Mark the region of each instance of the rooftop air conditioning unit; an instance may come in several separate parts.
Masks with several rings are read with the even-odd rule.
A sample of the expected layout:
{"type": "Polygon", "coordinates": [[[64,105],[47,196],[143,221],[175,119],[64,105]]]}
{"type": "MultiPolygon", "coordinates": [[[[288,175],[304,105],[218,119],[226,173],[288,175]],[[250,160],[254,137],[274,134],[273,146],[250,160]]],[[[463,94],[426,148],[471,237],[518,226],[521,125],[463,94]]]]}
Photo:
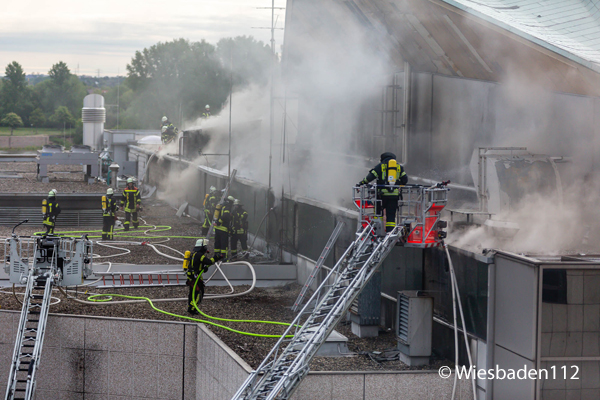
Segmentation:
{"type": "Polygon", "coordinates": [[[398,341],[398,348],[400,351],[400,360],[410,366],[423,365],[428,365],[431,354],[432,330],[433,316],[433,298],[428,296],[421,295],[423,292],[415,291],[403,291],[398,293],[397,304],[396,333],[398,341]]]}

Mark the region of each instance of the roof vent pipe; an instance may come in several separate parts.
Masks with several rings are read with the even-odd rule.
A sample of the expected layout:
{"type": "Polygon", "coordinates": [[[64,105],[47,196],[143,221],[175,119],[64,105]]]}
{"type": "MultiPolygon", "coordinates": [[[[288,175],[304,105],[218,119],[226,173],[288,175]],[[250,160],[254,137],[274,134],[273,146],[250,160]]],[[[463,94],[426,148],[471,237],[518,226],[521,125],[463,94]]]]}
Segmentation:
{"type": "Polygon", "coordinates": [[[104,100],[103,96],[96,94],[90,94],[84,98],[84,102],[82,111],[83,133],[83,144],[89,146],[93,150],[101,150],[104,128],[104,124],[106,120],[106,111],[104,107],[104,100]]]}

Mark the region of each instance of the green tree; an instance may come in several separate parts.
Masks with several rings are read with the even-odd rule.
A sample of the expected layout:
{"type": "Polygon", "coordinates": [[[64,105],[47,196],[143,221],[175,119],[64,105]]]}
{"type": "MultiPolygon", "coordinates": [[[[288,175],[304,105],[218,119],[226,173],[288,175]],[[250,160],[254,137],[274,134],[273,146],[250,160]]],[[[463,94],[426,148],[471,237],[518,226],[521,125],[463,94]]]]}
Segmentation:
{"type": "Polygon", "coordinates": [[[46,118],[43,112],[40,108],[36,108],[30,115],[29,117],[29,121],[33,126],[37,128],[45,125],[46,121],[46,118]]]}
{"type": "Polygon", "coordinates": [[[73,126],[76,120],[70,112],[67,107],[63,106],[59,106],[50,118],[50,121],[54,123],[59,127],[63,127],[67,125],[73,126]]]}
{"type": "Polygon", "coordinates": [[[0,119],[0,123],[4,126],[8,126],[12,129],[11,130],[10,134],[12,135],[15,128],[21,127],[23,126],[23,122],[20,116],[12,112],[8,113],[1,121],[0,119]]]}
{"type": "Polygon", "coordinates": [[[28,86],[26,76],[21,65],[17,62],[13,61],[5,67],[5,74],[2,79],[3,83],[0,89],[0,104],[2,104],[2,112],[7,113],[12,112],[18,115],[28,116],[33,109],[31,89],[28,86]]]}
{"type": "Polygon", "coordinates": [[[46,115],[52,114],[58,107],[63,106],[67,107],[71,114],[79,117],[83,103],[83,99],[87,94],[87,90],[77,76],[71,74],[68,68],[63,61],[53,65],[49,72],[51,78],[35,85],[34,90],[39,101],[41,107],[46,115]]]}

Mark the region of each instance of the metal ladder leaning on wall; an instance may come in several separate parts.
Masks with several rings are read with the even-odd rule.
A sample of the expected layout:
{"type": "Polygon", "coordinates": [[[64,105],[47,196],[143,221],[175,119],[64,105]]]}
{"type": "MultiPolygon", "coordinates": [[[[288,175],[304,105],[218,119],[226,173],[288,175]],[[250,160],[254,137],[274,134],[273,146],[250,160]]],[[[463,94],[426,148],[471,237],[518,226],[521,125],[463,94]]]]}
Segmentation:
{"type": "Polygon", "coordinates": [[[345,315],[352,303],[385,259],[400,238],[402,227],[397,226],[383,238],[375,236],[373,226],[369,224],[357,235],[356,240],[352,243],[282,336],[263,362],[246,380],[232,399],[288,399],[309,370],[309,362],[338,323],[345,315]],[[315,299],[320,299],[313,310],[308,310],[315,299]],[[308,314],[308,318],[304,322],[300,321],[308,314]],[[293,334],[292,338],[285,337],[293,334]]]}
{"type": "MultiPolygon", "coordinates": [[[[27,279],[27,283],[11,366],[6,396],[6,400],[27,399],[32,399],[35,391],[36,374],[41,356],[54,279],[50,273],[38,276],[33,275],[35,269],[31,269],[27,279]]],[[[56,265],[56,250],[53,254],[51,265],[56,265]]]]}

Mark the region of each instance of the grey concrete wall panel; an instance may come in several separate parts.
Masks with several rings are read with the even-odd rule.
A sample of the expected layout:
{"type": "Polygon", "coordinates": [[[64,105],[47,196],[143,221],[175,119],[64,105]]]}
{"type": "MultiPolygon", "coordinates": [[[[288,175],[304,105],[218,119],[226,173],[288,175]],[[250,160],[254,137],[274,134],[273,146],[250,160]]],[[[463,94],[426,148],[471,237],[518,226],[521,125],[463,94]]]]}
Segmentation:
{"type": "MultiPolygon", "coordinates": [[[[493,399],[534,399],[536,379],[495,379],[493,386],[493,399]]],[[[510,369],[517,371],[524,368],[528,370],[535,369],[536,367],[534,362],[518,355],[499,346],[495,346],[495,363],[502,369],[506,371],[510,369]]]]}
{"type": "Polygon", "coordinates": [[[496,344],[506,349],[530,360],[534,360],[536,356],[537,311],[537,301],[538,271],[533,265],[496,255],[496,297],[495,324],[496,328],[495,337],[496,344]]]}
{"type": "Polygon", "coordinates": [[[332,214],[328,211],[309,204],[298,203],[298,252],[316,261],[320,255],[336,224],[332,214]]]}
{"type": "Polygon", "coordinates": [[[411,99],[411,112],[409,120],[409,143],[410,151],[408,154],[408,166],[410,169],[406,171],[410,178],[410,170],[416,171],[429,170],[432,168],[432,135],[433,79],[434,75],[423,73],[413,73],[412,78],[411,99]]]}

